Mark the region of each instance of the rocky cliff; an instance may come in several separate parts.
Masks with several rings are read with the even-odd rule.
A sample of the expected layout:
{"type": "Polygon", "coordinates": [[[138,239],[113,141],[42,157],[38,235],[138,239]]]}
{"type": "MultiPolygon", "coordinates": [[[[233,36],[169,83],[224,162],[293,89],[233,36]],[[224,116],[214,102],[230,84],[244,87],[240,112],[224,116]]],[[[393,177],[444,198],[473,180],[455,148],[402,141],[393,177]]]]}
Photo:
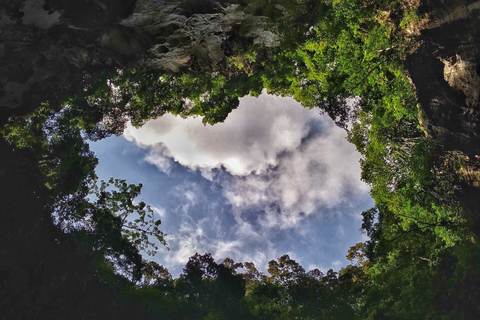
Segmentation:
{"type": "Polygon", "coordinates": [[[280,38],[271,30],[271,19],[265,14],[275,12],[282,15],[282,8],[278,5],[265,8],[264,1],[204,1],[200,2],[190,1],[134,0],[125,1],[105,0],[85,1],[47,0],[10,0],[0,5],[0,58],[3,62],[0,66],[0,114],[4,120],[11,114],[21,114],[30,111],[45,100],[53,100],[81,89],[82,81],[101,71],[134,66],[142,68],[153,68],[175,73],[181,68],[187,68],[192,71],[215,71],[221,69],[226,56],[242,51],[247,44],[256,44],[265,48],[273,48],[279,45],[280,38]]]}
{"type": "Polygon", "coordinates": [[[441,154],[454,152],[462,154],[457,158],[461,163],[461,168],[457,171],[458,179],[457,183],[458,195],[464,206],[478,217],[480,201],[479,181],[480,173],[479,169],[480,165],[480,103],[479,99],[480,91],[480,1],[466,1],[462,3],[450,1],[425,1],[420,9],[427,13],[429,21],[421,32],[417,49],[407,59],[407,66],[413,82],[416,86],[418,101],[425,115],[424,122],[428,129],[428,134],[438,141],[441,147],[441,154]]]}

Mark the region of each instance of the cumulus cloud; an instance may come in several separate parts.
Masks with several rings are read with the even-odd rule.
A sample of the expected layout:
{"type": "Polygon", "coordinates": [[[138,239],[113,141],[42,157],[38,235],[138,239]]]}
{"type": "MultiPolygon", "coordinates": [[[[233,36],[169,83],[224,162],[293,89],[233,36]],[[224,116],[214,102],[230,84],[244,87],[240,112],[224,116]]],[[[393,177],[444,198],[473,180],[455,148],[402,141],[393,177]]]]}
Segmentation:
{"type": "Polygon", "coordinates": [[[354,204],[368,193],[368,187],[360,181],[360,171],[358,163],[358,156],[352,146],[345,141],[345,133],[337,128],[324,126],[325,131],[304,140],[300,146],[276,156],[276,165],[263,172],[255,172],[242,177],[224,175],[221,177],[225,195],[235,207],[243,208],[248,207],[264,207],[266,214],[264,218],[264,224],[272,227],[276,225],[285,228],[294,226],[307,215],[320,213],[319,209],[331,209],[342,204],[354,204]]]}
{"type": "Polygon", "coordinates": [[[172,168],[173,163],[173,159],[168,156],[168,149],[166,149],[164,145],[160,144],[155,144],[157,145],[151,146],[149,151],[145,158],[145,161],[156,166],[160,171],[169,174],[172,168]]]}
{"type": "MultiPolygon", "coordinates": [[[[359,157],[354,148],[345,140],[346,133],[325,116],[320,116],[318,110],[304,109],[292,99],[275,97],[263,94],[258,98],[248,97],[242,98],[240,107],[232,112],[225,122],[211,126],[204,126],[199,118],[184,119],[170,115],[149,122],[139,129],[128,126],[124,134],[125,138],[146,150],[144,160],[154,165],[162,172],[170,174],[175,162],[196,172],[209,181],[208,188],[215,188],[218,192],[208,196],[204,186],[186,182],[179,185],[169,192],[172,198],[178,199],[178,204],[167,215],[174,215],[178,221],[177,229],[166,238],[172,250],[163,258],[168,266],[183,266],[191,255],[198,253],[211,252],[217,260],[228,256],[238,261],[253,261],[260,269],[264,269],[268,261],[282,255],[287,246],[301,245],[303,253],[310,252],[318,258],[319,247],[323,245],[331,252],[340,245],[345,246],[341,239],[353,231],[337,225],[345,219],[351,219],[354,213],[358,216],[358,206],[368,195],[368,188],[360,179],[359,157]],[[308,223],[331,219],[334,215],[335,222],[321,230],[308,223]],[[335,245],[329,246],[332,239],[336,241],[335,245]],[[219,191],[222,199],[216,198],[219,191]]],[[[305,258],[305,262],[313,266],[312,261],[305,258]]],[[[331,266],[341,263],[338,259],[331,266]]],[[[297,250],[293,247],[287,250],[297,250]]]]}
{"type": "Polygon", "coordinates": [[[258,98],[246,97],[241,100],[241,106],[230,115],[225,122],[213,126],[204,127],[199,118],[184,119],[170,115],[149,122],[139,130],[129,126],[124,134],[127,139],[151,149],[145,160],[155,165],[163,172],[169,172],[173,160],[192,169],[200,169],[205,178],[218,181],[223,187],[226,198],[236,207],[264,206],[267,213],[264,224],[268,225],[273,223],[285,227],[296,225],[304,216],[317,212],[319,207],[331,208],[344,201],[347,195],[351,199],[368,193],[368,187],[360,181],[359,156],[352,145],[345,140],[346,134],[342,129],[335,127],[332,121],[324,116],[319,116],[318,111],[303,108],[291,98],[281,98],[263,94],[258,98]],[[212,174],[214,169],[220,169],[217,175],[212,174]],[[271,208],[272,203],[278,204],[279,208],[271,208]],[[278,218],[277,210],[284,213],[278,218]]]}
{"type": "Polygon", "coordinates": [[[153,147],[158,149],[165,148],[161,153],[165,156],[170,156],[182,165],[195,169],[200,168],[209,169],[225,167],[228,172],[234,175],[247,175],[253,171],[260,172],[266,170],[269,166],[277,164],[277,155],[284,151],[293,150],[301,144],[301,139],[309,133],[306,124],[314,116],[318,117],[318,112],[299,108],[291,98],[283,98],[273,97],[265,94],[258,98],[246,97],[242,99],[240,108],[231,113],[225,122],[210,126],[204,126],[199,118],[190,118],[184,119],[168,114],[158,119],[146,123],[142,128],[138,129],[128,125],[124,133],[125,138],[140,145],[153,147]]]}

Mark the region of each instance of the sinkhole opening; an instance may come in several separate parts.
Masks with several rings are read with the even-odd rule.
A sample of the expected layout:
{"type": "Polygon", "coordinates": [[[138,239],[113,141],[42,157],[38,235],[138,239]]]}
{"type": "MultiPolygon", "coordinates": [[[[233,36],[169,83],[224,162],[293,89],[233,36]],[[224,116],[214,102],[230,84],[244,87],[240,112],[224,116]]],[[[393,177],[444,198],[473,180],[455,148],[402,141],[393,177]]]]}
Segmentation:
{"type": "Polygon", "coordinates": [[[109,138],[89,143],[99,160],[96,173],[100,179],[107,180],[111,177],[126,179],[129,183],[142,184],[143,188],[139,199],[152,207],[156,217],[162,221],[161,227],[170,250],[161,250],[154,256],[149,258],[167,267],[177,277],[190,256],[210,252],[218,262],[227,257],[239,262],[254,262],[258,269],[265,272],[269,261],[287,253],[308,270],[317,268],[325,272],[331,268],[336,270],[348,264],[345,255],[350,247],[367,239],[360,231],[361,212],[375,205],[369,194],[369,187],[360,180],[359,154],[346,139],[346,131],[338,127],[328,116],[319,114],[319,110],[304,108],[292,98],[272,96],[264,92],[258,97],[241,97],[239,107],[232,112],[222,124],[204,125],[200,117],[183,118],[169,114],[147,122],[140,129],[128,124],[122,136],[109,138]]]}

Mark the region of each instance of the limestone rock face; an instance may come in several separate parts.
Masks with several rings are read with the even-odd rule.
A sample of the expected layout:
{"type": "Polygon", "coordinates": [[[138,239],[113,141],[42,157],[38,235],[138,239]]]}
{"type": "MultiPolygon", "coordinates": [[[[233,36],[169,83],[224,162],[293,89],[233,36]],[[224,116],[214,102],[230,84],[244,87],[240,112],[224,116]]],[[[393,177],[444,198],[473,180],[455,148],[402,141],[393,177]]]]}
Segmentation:
{"type": "Polygon", "coordinates": [[[463,93],[466,97],[465,105],[469,108],[474,109],[478,105],[480,92],[480,77],[477,71],[478,66],[475,60],[475,56],[468,58],[463,57],[457,53],[454,56],[442,61],[444,65],[444,78],[452,88],[463,93]]]}
{"type": "MultiPolygon", "coordinates": [[[[480,26],[476,25],[473,20],[478,11],[474,5],[469,6],[473,8],[470,15],[458,15],[454,20],[450,14],[444,23],[432,23],[430,27],[422,31],[419,49],[407,58],[407,65],[412,79],[417,89],[418,100],[427,117],[429,134],[440,142],[446,150],[459,150],[473,157],[480,154],[480,77],[479,73],[480,67],[477,61],[480,61],[480,26]]],[[[454,12],[459,11],[450,9],[454,12]]]]}
{"type": "MultiPolygon", "coordinates": [[[[280,41],[279,37],[272,32],[268,30],[268,17],[255,16],[240,8],[240,4],[231,4],[217,5],[214,13],[193,14],[187,17],[182,10],[179,2],[171,2],[167,4],[150,0],[140,0],[136,5],[134,13],[128,18],[122,21],[122,25],[133,28],[144,37],[153,39],[154,45],[149,49],[146,57],[143,62],[148,67],[177,73],[181,67],[188,67],[192,69],[206,68],[212,70],[218,69],[220,63],[225,56],[226,42],[231,42],[232,36],[234,35],[265,47],[274,47],[279,45],[280,41]]],[[[232,42],[227,45],[232,46],[232,42]]]]}
{"type": "Polygon", "coordinates": [[[69,2],[62,0],[10,0],[0,4],[0,78],[0,117],[3,123],[8,115],[26,113],[38,107],[41,102],[74,92],[81,86],[83,78],[87,73],[93,73],[96,69],[112,67],[133,60],[109,47],[102,46],[99,40],[104,32],[113,28],[117,20],[124,16],[109,17],[108,10],[112,12],[122,12],[114,8],[125,6],[129,1],[117,4],[108,0],[69,2]],[[90,24],[82,23],[86,19],[92,19],[90,24]],[[75,3],[76,7],[69,8],[70,3],[75,3]],[[111,2],[107,8],[105,2],[111,2]]]}
{"type": "Polygon", "coordinates": [[[61,13],[57,11],[51,13],[44,9],[44,5],[43,1],[33,0],[26,0],[23,9],[20,11],[23,12],[22,23],[26,25],[33,25],[39,28],[44,29],[48,29],[54,25],[59,23],[61,13]]]}
{"type": "Polygon", "coordinates": [[[480,1],[468,1],[460,5],[454,3],[451,8],[446,7],[446,3],[434,0],[427,1],[427,12],[433,12],[432,21],[427,28],[422,31],[419,41],[420,45],[417,51],[407,58],[407,65],[413,82],[416,86],[418,101],[426,116],[426,121],[429,135],[439,142],[441,148],[440,152],[446,154],[450,151],[455,150],[456,154],[460,154],[463,168],[457,172],[459,181],[456,187],[456,194],[463,207],[471,212],[476,225],[480,226],[480,216],[478,210],[480,206],[480,104],[479,100],[480,92],[480,25],[476,22],[480,9],[480,1]]]}
{"type": "Polygon", "coordinates": [[[42,102],[48,100],[55,101],[58,97],[70,95],[81,89],[82,80],[101,71],[134,66],[176,72],[183,68],[199,72],[220,70],[225,57],[252,43],[267,48],[273,48],[279,45],[281,39],[269,29],[269,18],[260,14],[258,9],[265,0],[250,0],[242,4],[238,0],[224,1],[207,1],[201,6],[194,1],[130,0],[10,0],[0,4],[0,58],[3,62],[0,66],[0,120],[4,121],[11,113],[22,114],[33,110],[42,102]]]}

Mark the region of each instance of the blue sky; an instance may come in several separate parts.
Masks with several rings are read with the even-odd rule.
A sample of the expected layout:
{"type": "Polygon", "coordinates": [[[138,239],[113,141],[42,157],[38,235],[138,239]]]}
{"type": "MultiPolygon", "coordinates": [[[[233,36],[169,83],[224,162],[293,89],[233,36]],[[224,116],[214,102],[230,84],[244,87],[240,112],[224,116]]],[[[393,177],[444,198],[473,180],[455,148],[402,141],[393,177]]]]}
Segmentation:
{"type": "Polygon", "coordinates": [[[178,276],[190,256],[196,253],[210,252],[219,263],[227,256],[238,262],[253,261],[258,269],[265,272],[268,261],[287,253],[308,270],[315,268],[325,271],[332,267],[335,271],[347,264],[345,256],[349,247],[366,238],[360,233],[361,212],[373,206],[368,186],[360,181],[359,155],[346,140],[346,131],[336,127],[328,117],[319,115],[319,111],[304,109],[291,98],[281,98],[262,94],[259,98],[247,97],[241,99],[239,108],[233,111],[224,123],[204,126],[199,118],[184,119],[169,115],[150,121],[138,130],[128,125],[123,136],[110,138],[90,144],[100,161],[96,171],[99,178],[105,180],[111,177],[127,179],[129,183],[143,183],[142,195],[138,198],[151,205],[162,221],[162,229],[167,235],[170,251],[162,248],[152,259],[166,266],[174,276],[178,276]]]}

